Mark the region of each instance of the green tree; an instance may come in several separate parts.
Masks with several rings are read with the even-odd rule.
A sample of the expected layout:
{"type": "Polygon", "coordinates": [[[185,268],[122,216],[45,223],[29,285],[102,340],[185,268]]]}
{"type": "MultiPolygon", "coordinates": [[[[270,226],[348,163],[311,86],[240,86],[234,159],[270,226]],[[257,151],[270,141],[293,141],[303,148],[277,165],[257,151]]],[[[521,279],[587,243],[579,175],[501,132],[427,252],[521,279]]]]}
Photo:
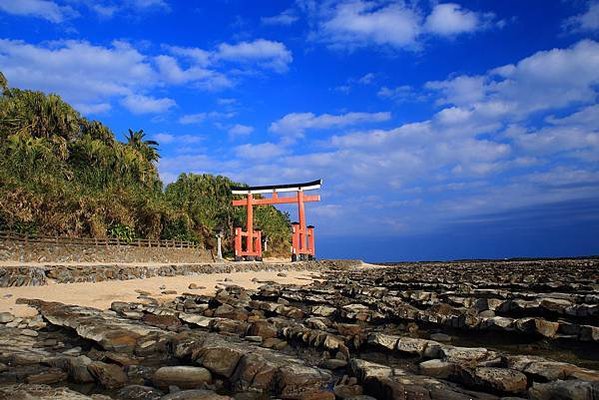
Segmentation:
{"type": "Polygon", "coordinates": [[[159,160],[160,156],[158,150],[158,142],[151,140],[145,140],[145,134],[143,130],[135,131],[129,129],[126,136],[127,144],[141,153],[142,153],[149,162],[154,162],[159,160]]]}
{"type": "MultiPolygon", "coordinates": [[[[36,232],[43,235],[61,235],[102,237],[113,236],[129,240],[135,237],[157,239],[175,239],[198,241],[210,246],[216,230],[224,230],[230,240],[234,225],[245,225],[245,214],[243,208],[231,206],[232,195],[229,188],[235,183],[223,176],[183,174],[164,190],[157,171],[156,163],[160,157],[157,141],[148,140],[143,130],[129,130],[125,142],[117,141],[112,131],[100,122],[87,120],[57,95],[8,87],[5,76],[0,72],[0,191],[0,229],[8,229],[20,232],[36,232]]],[[[271,240],[271,248],[278,243],[287,252],[289,236],[289,218],[271,206],[256,207],[255,218],[256,224],[271,240]]]]}

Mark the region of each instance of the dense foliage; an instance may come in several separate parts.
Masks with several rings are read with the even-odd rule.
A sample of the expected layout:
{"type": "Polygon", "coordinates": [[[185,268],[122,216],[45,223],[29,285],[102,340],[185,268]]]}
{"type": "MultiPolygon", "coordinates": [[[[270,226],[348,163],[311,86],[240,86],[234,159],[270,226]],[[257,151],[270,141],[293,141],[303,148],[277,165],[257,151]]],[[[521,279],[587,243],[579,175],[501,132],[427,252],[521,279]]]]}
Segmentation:
{"type": "MultiPolygon", "coordinates": [[[[113,236],[128,240],[138,237],[156,239],[177,239],[199,241],[211,246],[215,231],[221,231],[230,239],[233,225],[244,223],[242,210],[233,210],[229,188],[233,183],[228,178],[220,176],[183,174],[164,190],[155,165],[159,158],[158,142],[146,139],[144,132],[129,130],[123,142],[116,140],[112,131],[100,122],[87,120],[57,95],[33,91],[10,88],[0,72],[0,212],[0,230],[54,235],[104,237],[113,236]]],[[[286,248],[289,234],[289,221],[287,216],[272,207],[257,207],[256,222],[279,248],[286,248]]]]}
{"type": "MultiPolygon", "coordinates": [[[[169,184],[166,189],[165,194],[169,203],[184,211],[192,217],[194,223],[201,224],[209,230],[231,234],[235,226],[245,226],[245,207],[234,207],[230,204],[233,197],[230,191],[230,186],[241,186],[226,177],[220,176],[189,174],[181,174],[176,182],[169,184]]],[[[284,253],[289,250],[290,222],[287,214],[283,214],[272,206],[257,206],[254,210],[254,224],[256,228],[262,229],[264,235],[268,236],[270,250],[276,253],[284,253]]]]}

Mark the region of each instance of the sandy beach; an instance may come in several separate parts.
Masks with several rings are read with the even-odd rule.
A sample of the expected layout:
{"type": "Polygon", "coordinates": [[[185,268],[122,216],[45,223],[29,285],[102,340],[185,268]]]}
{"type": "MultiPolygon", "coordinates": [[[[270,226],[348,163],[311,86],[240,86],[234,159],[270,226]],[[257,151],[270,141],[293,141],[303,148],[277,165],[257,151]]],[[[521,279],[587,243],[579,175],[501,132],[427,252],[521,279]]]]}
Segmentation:
{"type": "Polygon", "coordinates": [[[215,293],[218,287],[230,284],[238,285],[248,289],[254,289],[262,285],[260,282],[269,280],[284,284],[309,284],[319,272],[289,270],[283,272],[284,276],[278,276],[279,272],[267,271],[186,275],[169,277],[154,277],[121,281],[115,280],[92,283],[81,283],[59,284],[51,282],[46,286],[32,286],[0,288],[0,312],[8,311],[17,316],[26,316],[35,315],[36,311],[28,306],[15,303],[18,298],[33,298],[105,309],[109,308],[113,301],[135,302],[140,294],[135,290],[148,292],[159,301],[172,299],[184,292],[210,295],[215,293]],[[206,288],[192,290],[188,288],[191,283],[206,288]],[[177,294],[162,294],[163,291],[176,291],[177,294]]]}

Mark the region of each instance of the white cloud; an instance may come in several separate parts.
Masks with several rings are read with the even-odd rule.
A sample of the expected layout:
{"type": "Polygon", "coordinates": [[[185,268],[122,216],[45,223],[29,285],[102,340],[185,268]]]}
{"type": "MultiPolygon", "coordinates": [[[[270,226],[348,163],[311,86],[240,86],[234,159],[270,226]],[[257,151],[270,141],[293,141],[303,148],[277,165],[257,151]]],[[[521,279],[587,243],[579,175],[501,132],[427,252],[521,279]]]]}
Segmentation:
{"type": "Polygon", "coordinates": [[[345,94],[349,94],[351,91],[353,86],[358,85],[356,84],[363,85],[369,85],[373,83],[376,78],[376,74],[371,72],[363,75],[357,78],[351,78],[347,79],[345,84],[337,86],[333,89],[336,91],[345,94]]]}
{"type": "Polygon", "coordinates": [[[341,85],[334,88],[335,91],[345,94],[349,94],[351,91],[351,86],[349,85],[341,85]]]}
{"type": "Polygon", "coordinates": [[[119,9],[115,6],[105,5],[99,4],[95,4],[91,6],[92,10],[97,13],[99,17],[106,18],[110,18],[114,16],[118,11],[119,9]]]}
{"type": "Polygon", "coordinates": [[[98,114],[102,114],[107,112],[113,107],[108,103],[86,104],[85,103],[81,104],[76,104],[71,104],[76,110],[85,115],[98,114]]]}
{"type": "Polygon", "coordinates": [[[4,0],[0,2],[0,10],[9,14],[23,16],[30,16],[45,19],[54,23],[60,23],[70,18],[77,16],[77,12],[69,6],[61,6],[53,1],[47,0],[4,0]]]}
{"type": "Polygon", "coordinates": [[[588,10],[584,13],[570,18],[565,21],[565,27],[574,31],[589,32],[599,31],[599,1],[588,1],[588,10]]]}
{"type": "Polygon", "coordinates": [[[0,11],[14,15],[35,17],[47,20],[54,23],[62,23],[70,19],[82,16],[74,7],[80,8],[87,8],[98,15],[101,18],[110,18],[120,13],[127,13],[133,15],[138,15],[139,13],[151,11],[170,11],[170,7],[166,1],[162,0],[125,0],[118,2],[99,0],[54,1],[50,0],[4,0],[0,2],[0,11]],[[61,1],[63,3],[71,3],[68,5],[60,5],[61,1]]]}
{"type": "Polygon", "coordinates": [[[238,157],[249,159],[260,159],[262,160],[274,158],[284,154],[285,150],[283,146],[269,142],[264,143],[256,144],[246,144],[235,147],[235,152],[238,157]]]}
{"type": "Polygon", "coordinates": [[[194,86],[209,90],[216,90],[232,86],[233,84],[224,74],[205,68],[196,66],[192,66],[186,69],[182,69],[179,65],[177,60],[173,57],[165,55],[161,55],[154,58],[162,77],[167,83],[178,84],[194,83],[194,86]]]}
{"type": "Polygon", "coordinates": [[[593,88],[599,81],[599,42],[584,40],[569,48],[565,49],[555,49],[539,52],[518,62],[495,69],[490,73],[503,80],[495,83],[491,81],[488,86],[491,96],[513,104],[521,111],[531,111],[562,107],[575,102],[586,102],[593,101],[596,95],[593,88]]]}
{"type": "MultiPolygon", "coordinates": [[[[314,222],[337,234],[360,228],[362,232],[370,226],[377,234],[386,235],[392,230],[431,230],[450,222],[471,221],[483,213],[509,211],[519,207],[541,207],[546,204],[588,198],[597,199],[599,186],[599,110],[595,97],[587,96],[585,90],[597,92],[597,78],[594,70],[594,42],[585,41],[568,48],[539,52],[504,68],[494,69],[479,76],[454,76],[446,81],[437,81],[425,86],[439,97],[439,110],[425,120],[398,125],[389,129],[354,130],[359,125],[352,113],[337,115],[328,114],[292,113],[271,124],[271,131],[284,136],[280,143],[247,144],[230,150],[232,155],[226,162],[207,155],[200,170],[231,174],[238,181],[266,183],[324,178],[323,199],[334,207],[311,214],[314,222]],[[307,146],[291,146],[284,140],[289,136],[296,139],[312,129],[335,129],[335,134],[328,139],[320,135],[315,141],[306,134],[307,146]],[[567,94],[576,89],[579,94],[566,100],[549,98],[539,107],[538,99],[552,95],[555,87],[567,94]],[[353,211],[362,204],[369,204],[369,214],[357,214],[353,211]],[[515,93],[533,91],[534,96],[519,98],[515,93]],[[580,66],[581,60],[586,60],[587,66],[580,66]],[[271,168],[275,157],[277,169],[271,168]]],[[[178,159],[177,164],[187,170],[190,159],[178,159]]],[[[388,96],[407,91],[388,89],[388,96]]]]}
{"type": "Polygon", "coordinates": [[[424,27],[427,31],[437,35],[448,36],[471,32],[475,31],[481,27],[481,22],[478,13],[462,8],[460,5],[453,3],[436,4],[431,13],[426,19],[424,27]]]}
{"type": "Polygon", "coordinates": [[[261,39],[250,41],[245,41],[234,44],[221,43],[218,47],[218,51],[214,56],[216,59],[243,63],[255,63],[278,72],[285,72],[293,59],[292,54],[283,43],[279,42],[261,39]]]}
{"type": "Polygon", "coordinates": [[[423,40],[427,35],[450,36],[472,32],[488,27],[495,16],[491,13],[482,13],[469,10],[453,3],[436,4],[432,9],[430,14],[426,17],[426,10],[417,2],[390,1],[346,0],[339,2],[300,2],[300,8],[307,14],[313,28],[311,38],[324,42],[331,47],[351,50],[359,47],[375,45],[400,49],[417,50],[421,48],[423,40]]]}
{"type": "Polygon", "coordinates": [[[218,100],[217,98],[217,103],[220,105],[228,106],[233,105],[237,103],[237,100],[234,98],[219,98],[218,100]]]}
{"type": "Polygon", "coordinates": [[[167,133],[159,133],[152,135],[152,137],[161,144],[167,144],[172,143],[175,137],[171,134],[167,133]]]}
{"type": "Polygon", "coordinates": [[[156,8],[169,10],[170,6],[168,4],[165,0],[129,0],[129,3],[135,7],[139,9],[156,8]]]}
{"type": "Polygon", "coordinates": [[[332,15],[321,24],[322,33],[324,40],[332,45],[338,45],[351,48],[370,43],[381,45],[389,45],[397,47],[413,46],[420,32],[419,17],[416,12],[400,4],[390,4],[380,8],[376,3],[361,1],[339,3],[332,11],[332,15]]]}
{"type": "Polygon", "coordinates": [[[193,114],[190,114],[184,115],[178,119],[179,123],[184,124],[196,124],[202,122],[206,119],[207,115],[207,113],[197,113],[193,114]]]}
{"type": "Polygon", "coordinates": [[[589,40],[583,40],[569,48],[540,51],[516,63],[493,69],[483,76],[458,76],[445,81],[428,82],[425,86],[430,89],[440,91],[440,104],[453,104],[473,112],[480,118],[500,118],[521,119],[534,112],[561,108],[574,104],[594,102],[596,96],[595,85],[599,84],[599,43],[589,40]]]}
{"type": "Polygon", "coordinates": [[[444,81],[435,81],[427,82],[425,86],[427,88],[440,91],[444,96],[441,100],[442,103],[449,103],[459,105],[469,105],[481,100],[485,97],[485,78],[481,76],[459,76],[453,79],[444,81]]]}
{"type": "Polygon", "coordinates": [[[186,134],[182,135],[175,135],[167,133],[158,133],[153,135],[152,134],[152,138],[159,142],[159,144],[164,144],[166,145],[171,144],[175,144],[179,145],[184,144],[190,144],[197,143],[203,140],[203,137],[196,135],[190,135],[186,134]]]}
{"type": "MultiPolygon", "coordinates": [[[[146,55],[125,41],[114,41],[108,46],[95,45],[85,41],[69,40],[31,44],[20,40],[0,39],[0,67],[12,86],[57,93],[86,113],[96,113],[108,111],[112,102],[116,100],[132,109],[139,109],[131,104],[135,96],[148,97],[152,88],[182,85],[200,90],[217,90],[233,86],[240,80],[241,72],[258,68],[273,69],[281,73],[292,60],[291,52],[281,43],[261,39],[251,42],[243,42],[236,45],[223,44],[211,52],[194,48],[164,47],[171,54],[146,55]],[[236,76],[234,80],[228,76],[236,76]]],[[[144,99],[145,109],[168,109],[173,103],[167,99],[144,99]]]]}
{"type": "Polygon", "coordinates": [[[394,88],[390,88],[386,86],[381,87],[377,94],[379,97],[391,99],[398,102],[417,101],[421,101],[425,98],[422,94],[417,94],[413,87],[409,85],[402,85],[394,88]]]}
{"type": "Polygon", "coordinates": [[[84,41],[68,41],[56,42],[46,45],[34,45],[18,40],[0,40],[0,68],[4,73],[12,86],[58,93],[68,101],[84,106],[104,103],[111,98],[129,95],[141,88],[150,86],[158,81],[159,76],[149,63],[146,57],[127,43],[115,41],[110,47],[96,46],[84,41]]]}
{"type": "Polygon", "coordinates": [[[339,115],[323,114],[318,116],[312,113],[291,113],[286,115],[277,121],[271,123],[268,131],[286,136],[290,138],[298,138],[303,136],[306,130],[315,129],[328,129],[336,127],[342,127],[367,123],[385,122],[391,119],[391,114],[387,112],[368,113],[364,112],[352,112],[339,115]]]}
{"type": "Polygon", "coordinates": [[[233,136],[243,136],[251,134],[254,130],[254,128],[250,126],[239,124],[235,124],[235,125],[231,127],[228,131],[229,134],[233,136]]]}
{"type": "Polygon", "coordinates": [[[121,102],[123,106],[133,113],[135,114],[162,113],[167,111],[176,105],[175,101],[169,98],[157,98],[141,95],[128,95],[121,102]]]}
{"type": "Polygon", "coordinates": [[[209,119],[213,120],[233,118],[236,114],[233,112],[228,112],[222,113],[224,112],[211,111],[213,112],[204,112],[184,115],[179,118],[178,122],[185,125],[192,124],[198,124],[203,122],[209,119]]]}
{"type": "Polygon", "coordinates": [[[359,78],[358,78],[357,82],[364,85],[368,85],[374,82],[375,78],[376,78],[376,74],[372,73],[367,73],[359,78]]]}
{"type": "Polygon", "coordinates": [[[599,104],[594,104],[565,117],[559,118],[552,116],[548,117],[546,120],[553,125],[562,126],[574,126],[586,129],[595,130],[599,129],[599,104]]]}
{"type": "Polygon", "coordinates": [[[299,18],[293,10],[289,9],[280,13],[280,14],[268,17],[262,17],[261,20],[262,24],[269,25],[279,25],[288,26],[296,22],[299,18]]]}
{"type": "Polygon", "coordinates": [[[207,67],[211,62],[212,52],[203,49],[197,48],[190,48],[175,46],[166,46],[170,53],[174,55],[192,60],[194,65],[207,67]]]}

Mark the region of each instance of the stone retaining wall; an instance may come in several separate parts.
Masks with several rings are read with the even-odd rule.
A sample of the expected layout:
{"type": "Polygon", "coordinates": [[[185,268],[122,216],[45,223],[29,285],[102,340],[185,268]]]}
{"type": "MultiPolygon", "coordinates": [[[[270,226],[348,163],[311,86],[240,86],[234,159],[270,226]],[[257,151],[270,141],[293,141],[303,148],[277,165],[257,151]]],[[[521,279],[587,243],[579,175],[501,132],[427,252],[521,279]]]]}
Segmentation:
{"type": "Polygon", "coordinates": [[[88,262],[117,263],[188,263],[209,262],[213,261],[212,255],[209,251],[199,248],[153,247],[126,245],[107,245],[77,244],[42,242],[30,242],[2,239],[0,243],[0,261],[55,263],[88,262]]]}
{"type": "Polygon", "coordinates": [[[325,260],[323,261],[314,261],[290,263],[215,263],[193,264],[149,265],[145,266],[117,264],[93,265],[55,265],[49,264],[41,266],[6,266],[0,267],[0,287],[27,286],[38,286],[47,285],[49,278],[59,283],[90,282],[97,282],[111,280],[120,280],[139,279],[160,276],[167,276],[220,273],[260,271],[309,270],[316,270],[334,268],[344,268],[357,265],[360,261],[348,260],[325,260]]]}

